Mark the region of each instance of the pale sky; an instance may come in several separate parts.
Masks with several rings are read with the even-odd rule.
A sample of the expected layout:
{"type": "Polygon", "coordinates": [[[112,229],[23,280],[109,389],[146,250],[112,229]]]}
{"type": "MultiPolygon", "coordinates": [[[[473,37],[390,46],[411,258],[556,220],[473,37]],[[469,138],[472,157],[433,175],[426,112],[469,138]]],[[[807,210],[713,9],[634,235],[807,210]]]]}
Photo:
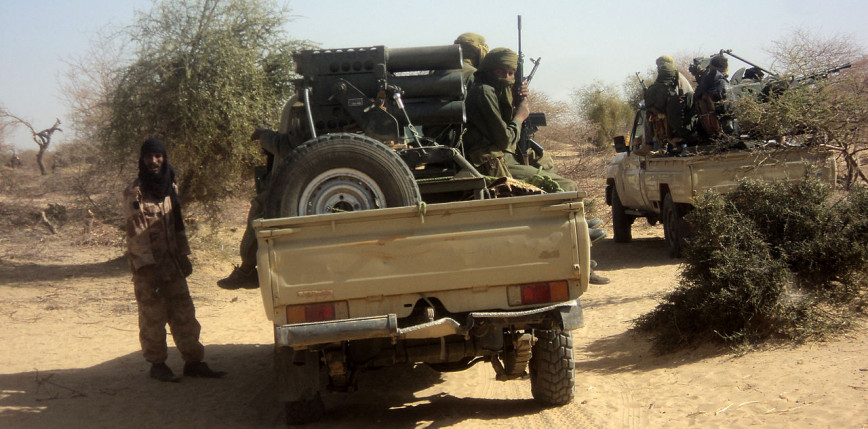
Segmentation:
{"type": "MultiPolygon", "coordinates": [[[[543,1],[502,1],[325,0],[287,1],[294,17],[285,30],[290,38],[317,41],[323,49],[370,46],[407,47],[449,44],[461,33],[471,31],[484,35],[490,47],[517,48],[516,15],[522,14],[523,49],[528,57],[543,58],[531,88],[565,101],[572,90],[599,80],[620,86],[628,75],[648,70],[658,56],[700,53],[708,55],[726,48],[763,66],[770,66],[766,51],[774,40],[784,40],[793,29],[804,28],[821,37],[848,35],[861,46],[868,46],[868,0],[730,0],[723,2],[691,1],[543,1]]],[[[134,10],[149,10],[151,0],[0,0],[0,105],[31,122],[39,130],[50,127],[58,116],[70,128],[60,87],[67,66],[64,60],[83,55],[96,32],[106,26],[131,24],[134,10]]],[[[21,149],[37,149],[28,132],[21,128],[8,135],[8,142],[21,149]]],[[[72,132],[55,134],[52,145],[65,142],[72,132]]]]}

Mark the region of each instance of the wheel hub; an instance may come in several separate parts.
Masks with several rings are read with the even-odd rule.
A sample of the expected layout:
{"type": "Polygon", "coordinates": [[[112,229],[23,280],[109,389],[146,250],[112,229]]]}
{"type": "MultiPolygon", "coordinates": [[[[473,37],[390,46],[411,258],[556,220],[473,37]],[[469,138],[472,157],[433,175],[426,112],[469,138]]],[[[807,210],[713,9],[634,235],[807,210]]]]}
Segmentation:
{"type": "Polygon", "coordinates": [[[299,203],[299,216],[365,210],[385,207],[385,194],[371,177],[360,171],[348,168],[340,168],[326,171],[316,177],[307,185],[302,194],[299,203]]]}

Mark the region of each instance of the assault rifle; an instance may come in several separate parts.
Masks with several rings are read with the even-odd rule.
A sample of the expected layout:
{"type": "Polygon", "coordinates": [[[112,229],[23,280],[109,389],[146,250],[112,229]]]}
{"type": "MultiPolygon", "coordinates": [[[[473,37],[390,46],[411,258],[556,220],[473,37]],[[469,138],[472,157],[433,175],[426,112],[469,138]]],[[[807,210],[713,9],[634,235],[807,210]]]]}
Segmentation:
{"type": "MultiPolygon", "coordinates": [[[[546,126],[546,119],[544,113],[532,113],[522,124],[520,135],[517,145],[517,150],[520,160],[523,164],[528,165],[530,161],[529,150],[533,150],[538,159],[543,155],[544,149],[536,142],[532,138],[533,133],[537,130],[539,126],[546,126]]],[[[521,14],[517,16],[518,29],[518,62],[515,75],[515,83],[513,87],[513,99],[514,106],[518,106],[522,102],[524,98],[520,93],[522,82],[526,81],[529,85],[535,74],[541,61],[541,57],[536,59],[530,58],[530,60],[534,65],[529,75],[525,79],[523,74],[524,68],[524,55],[521,45],[521,14]]]]}
{"type": "Polygon", "coordinates": [[[648,91],[646,90],[648,89],[644,81],[640,76],[640,74],[641,73],[637,72],[635,74],[642,88],[643,94],[648,91]]]}

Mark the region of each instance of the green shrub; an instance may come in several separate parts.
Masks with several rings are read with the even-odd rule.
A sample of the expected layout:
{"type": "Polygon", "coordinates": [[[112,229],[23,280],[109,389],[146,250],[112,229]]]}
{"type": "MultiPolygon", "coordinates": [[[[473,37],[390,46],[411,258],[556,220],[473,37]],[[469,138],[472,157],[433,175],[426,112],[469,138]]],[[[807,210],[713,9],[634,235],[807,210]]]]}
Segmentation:
{"type": "Polygon", "coordinates": [[[830,190],[817,179],[807,179],[797,184],[775,184],[746,181],[728,195],[708,193],[697,198],[694,210],[685,218],[692,226],[693,234],[684,247],[681,279],[677,288],[666,296],[656,309],[636,320],[637,328],[656,332],[656,344],[663,350],[700,341],[718,339],[735,346],[760,342],[772,338],[799,340],[819,336],[846,326],[850,315],[857,307],[865,290],[868,261],[868,220],[864,214],[868,208],[868,191],[859,187],[840,200],[830,204],[830,190]]]}

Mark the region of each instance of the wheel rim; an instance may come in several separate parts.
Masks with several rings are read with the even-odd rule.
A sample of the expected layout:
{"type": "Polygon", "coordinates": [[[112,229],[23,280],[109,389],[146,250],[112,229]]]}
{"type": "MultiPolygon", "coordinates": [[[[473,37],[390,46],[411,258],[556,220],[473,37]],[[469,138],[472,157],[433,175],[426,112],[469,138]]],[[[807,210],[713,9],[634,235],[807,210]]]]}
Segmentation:
{"type": "Polygon", "coordinates": [[[365,210],[383,208],[386,200],[383,192],[374,180],[363,172],[354,169],[340,168],[326,171],[313,179],[306,187],[299,200],[298,211],[298,216],[365,210]]]}

